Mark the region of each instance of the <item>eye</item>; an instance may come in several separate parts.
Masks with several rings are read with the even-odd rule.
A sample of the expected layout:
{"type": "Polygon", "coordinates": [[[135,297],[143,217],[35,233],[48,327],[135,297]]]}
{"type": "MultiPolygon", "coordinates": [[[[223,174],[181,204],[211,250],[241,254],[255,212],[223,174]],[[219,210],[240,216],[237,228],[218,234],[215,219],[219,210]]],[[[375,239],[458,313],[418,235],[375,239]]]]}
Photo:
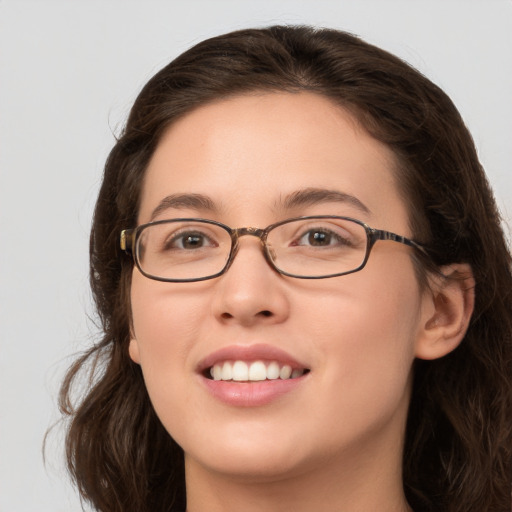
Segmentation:
{"type": "Polygon", "coordinates": [[[308,244],[314,246],[327,246],[331,244],[332,238],[332,233],[325,230],[310,230],[300,238],[299,242],[301,245],[308,244]]]}
{"type": "Polygon", "coordinates": [[[164,247],[167,250],[193,250],[208,247],[216,247],[217,243],[211,238],[204,233],[197,231],[180,231],[182,232],[175,233],[169,238],[166,241],[164,247]]]}
{"type": "Polygon", "coordinates": [[[318,247],[324,247],[346,245],[350,243],[338,234],[330,230],[323,228],[315,228],[313,229],[309,229],[298,238],[292,245],[296,245],[318,247]]]}

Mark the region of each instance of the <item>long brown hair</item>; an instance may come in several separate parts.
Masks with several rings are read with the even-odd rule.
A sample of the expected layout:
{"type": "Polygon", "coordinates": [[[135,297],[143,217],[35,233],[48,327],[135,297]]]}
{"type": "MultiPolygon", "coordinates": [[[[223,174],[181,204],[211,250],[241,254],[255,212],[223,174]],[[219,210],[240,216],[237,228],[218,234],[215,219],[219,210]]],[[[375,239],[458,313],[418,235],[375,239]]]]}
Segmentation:
{"type": "Polygon", "coordinates": [[[415,362],[413,391],[406,434],[403,467],[404,488],[410,504],[418,511],[477,512],[510,511],[512,430],[512,263],[500,224],[500,217],[470,135],[453,103],[438,87],[398,58],[351,35],[333,30],[277,26],[265,29],[239,31],[204,41],[177,58],[154,76],[142,90],[131,111],[127,124],[108,158],[94,216],[90,242],[91,285],[104,332],[102,340],[72,365],[61,388],[60,403],[63,413],[70,418],[66,447],[69,468],[83,498],[102,512],[155,512],[185,509],[185,494],[183,452],[158,421],[147,394],[140,369],[128,356],[130,315],[129,294],[132,263],[120,250],[118,240],[121,229],[135,226],[142,180],[148,162],[166,127],[195,108],[224,97],[251,91],[313,91],[350,110],[369,133],[394,151],[400,164],[397,174],[403,196],[408,204],[414,237],[427,243],[430,264],[470,263],[476,282],[476,306],[469,329],[460,347],[440,360],[415,362]],[[73,401],[78,376],[88,369],[90,375],[85,392],[73,401]]]}

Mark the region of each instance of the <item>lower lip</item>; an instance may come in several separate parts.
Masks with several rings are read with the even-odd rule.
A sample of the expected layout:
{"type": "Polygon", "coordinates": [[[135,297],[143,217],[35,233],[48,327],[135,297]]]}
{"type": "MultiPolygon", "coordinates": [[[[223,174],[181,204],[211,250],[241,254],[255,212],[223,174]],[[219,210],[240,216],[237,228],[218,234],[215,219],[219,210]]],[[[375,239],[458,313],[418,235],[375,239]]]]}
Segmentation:
{"type": "Polygon", "coordinates": [[[202,377],[205,385],[210,393],[220,401],[229,405],[240,407],[256,407],[266,405],[295,390],[304,382],[308,374],[297,378],[281,380],[281,379],[250,382],[237,382],[231,381],[213,380],[202,377]]]}

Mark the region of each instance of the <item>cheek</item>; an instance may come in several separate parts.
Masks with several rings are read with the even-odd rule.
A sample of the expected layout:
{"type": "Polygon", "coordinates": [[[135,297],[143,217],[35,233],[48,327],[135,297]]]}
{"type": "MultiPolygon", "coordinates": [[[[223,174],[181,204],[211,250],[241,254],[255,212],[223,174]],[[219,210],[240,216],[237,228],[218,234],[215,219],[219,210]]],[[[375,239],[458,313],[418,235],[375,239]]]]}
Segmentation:
{"type": "Polygon", "coordinates": [[[205,307],[199,295],[190,293],[182,286],[152,281],[142,276],[138,272],[133,275],[131,293],[131,301],[134,337],[138,340],[141,352],[153,357],[161,356],[168,352],[172,353],[191,341],[200,327],[203,318],[206,314],[205,307]]]}
{"type": "MultiPolygon", "coordinates": [[[[339,421],[348,410],[356,423],[365,423],[370,413],[388,419],[399,406],[407,401],[414,351],[420,316],[421,301],[418,287],[412,274],[397,274],[393,277],[380,274],[377,282],[370,272],[341,277],[338,285],[343,292],[334,290],[310,307],[307,314],[311,324],[315,326],[312,340],[319,358],[320,371],[324,389],[331,390],[331,403],[338,403],[339,421]]],[[[337,429],[335,420],[332,425],[337,429]]]]}
{"type": "Polygon", "coordinates": [[[194,368],[192,353],[198,337],[207,305],[201,305],[196,298],[191,300],[181,296],[179,291],[175,294],[171,294],[156,287],[151,282],[140,285],[135,278],[132,287],[132,308],[134,335],[140,357],[140,364],[150,400],[158,417],[168,432],[177,440],[181,440],[191,424],[199,424],[203,419],[197,414],[192,416],[193,411],[198,412],[198,408],[193,406],[196,400],[188,379],[194,368]]]}
{"type": "Polygon", "coordinates": [[[132,344],[136,344],[139,359],[148,391],[156,409],[162,401],[168,401],[177,393],[187,392],[181,387],[183,372],[193,370],[194,364],[191,356],[208,313],[208,304],[199,297],[183,288],[175,288],[172,284],[153,281],[134,273],[131,294],[133,329],[133,337],[132,344]]]}
{"type": "Polygon", "coordinates": [[[408,258],[398,258],[399,262],[383,266],[371,262],[360,272],[327,281],[322,292],[315,293],[305,291],[301,302],[306,306],[301,314],[306,314],[311,323],[331,338],[337,338],[343,346],[354,349],[372,346],[372,352],[385,353],[401,347],[410,347],[416,335],[420,319],[422,299],[419,287],[411,264],[408,258]]]}

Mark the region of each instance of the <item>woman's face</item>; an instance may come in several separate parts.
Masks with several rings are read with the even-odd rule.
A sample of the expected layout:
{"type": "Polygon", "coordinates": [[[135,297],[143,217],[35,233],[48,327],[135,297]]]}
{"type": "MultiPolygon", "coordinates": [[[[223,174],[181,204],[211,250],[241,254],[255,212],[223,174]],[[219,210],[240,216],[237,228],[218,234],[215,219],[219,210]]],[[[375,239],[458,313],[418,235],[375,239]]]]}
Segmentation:
{"type": "MultiPolygon", "coordinates": [[[[204,470],[256,478],[280,478],[334,464],[351,470],[399,458],[410,391],[411,367],[424,311],[424,299],[414,273],[410,248],[390,241],[378,241],[363,271],[340,277],[316,280],[295,279],[277,274],[266,262],[259,241],[253,236],[241,237],[239,251],[231,267],[223,276],[203,282],[168,283],[149,280],[134,268],[131,292],[133,327],[130,355],[142,368],[149,395],[162,424],[185,451],[187,466],[198,465],[204,470]],[[250,365],[256,361],[280,370],[287,364],[305,373],[300,377],[252,382],[215,381],[208,378],[210,366],[239,361],[250,365]]],[[[393,170],[395,161],[391,151],[364,132],[349,114],[326,99],[312,93],[268,94],[238,96],[199,108],[169,127],[151,159],[144,181],[138,223],[183,217],[209,218],[234,227],[264,227],[277,221],[304,215],[336,215],[357,218],[375,227],[411,237],[406,208],[398,193],[393,170]],[[321,191],[339,192],[338,197],[321,191]],[[302,201],[289,201],[300,194],[302,201]]]]}

